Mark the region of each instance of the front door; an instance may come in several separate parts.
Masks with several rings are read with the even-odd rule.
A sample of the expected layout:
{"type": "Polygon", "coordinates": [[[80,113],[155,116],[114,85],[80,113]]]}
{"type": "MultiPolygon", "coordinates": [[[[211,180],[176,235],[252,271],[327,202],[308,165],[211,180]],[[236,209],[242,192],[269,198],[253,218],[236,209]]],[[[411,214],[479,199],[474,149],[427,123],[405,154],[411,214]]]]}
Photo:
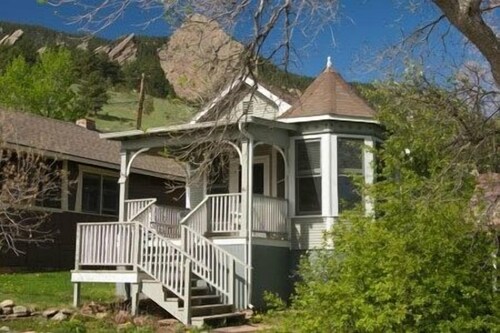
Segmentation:
{"type": "MultiPolygon", "coordinates": [[[[269,177],[270,171],[269,160],[269,156],[254,157],[253,172],[253,193],[257,194],[266,195],[270,195],[270,184],[269,177]]],[[[231,188],[238,192],[241,192],[241,168],[239,165],[238,161],[235,160],[233,164],[237,171],[234,178],[230,176],[230,188],[231,188]],[[233,185],[231,184],[237,185],[237,190],[233,185]],[[235,184],[236,180],[237,175],[237,183],[235,184]]]]}

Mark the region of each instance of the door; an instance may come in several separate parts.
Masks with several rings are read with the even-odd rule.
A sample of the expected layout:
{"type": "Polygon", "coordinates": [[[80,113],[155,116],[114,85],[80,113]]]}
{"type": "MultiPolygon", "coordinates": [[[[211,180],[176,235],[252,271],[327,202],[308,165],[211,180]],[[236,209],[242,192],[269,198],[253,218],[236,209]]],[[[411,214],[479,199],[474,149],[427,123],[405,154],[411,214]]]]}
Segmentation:
{"type": "MultiPolygon", "coordinates": [[[[270,195],[270,186],[269,175],[270,171],[269,166],[269,156],[258,156],[260,157],[255,157],[253,167],[253,193],[258,194],[266,195],[270,195]]],[[[233,165],[232,169],[235,170],[234,175],[230,177],[230,183],[229,187],[231,193],[236,192],[241,192],[241,167],[236,159],[232,165],[233,165]]]]}

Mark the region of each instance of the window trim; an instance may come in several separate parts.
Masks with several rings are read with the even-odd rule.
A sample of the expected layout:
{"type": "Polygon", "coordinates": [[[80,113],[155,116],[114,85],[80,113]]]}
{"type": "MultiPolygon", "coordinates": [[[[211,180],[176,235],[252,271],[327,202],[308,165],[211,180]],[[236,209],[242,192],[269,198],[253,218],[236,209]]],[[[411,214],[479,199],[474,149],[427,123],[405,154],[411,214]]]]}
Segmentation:
{"type": "MultiPolygon", "coordinates": [[[[340,209],[338,179],[340,174],[338,167],[338,139],[354,139],[363,140],[363,148],[362,173],[357,173],[363,176],[363,178],[366,184],[372,184],[374,179],[374,171],[373,167],[374,155],[365,147],[374,147],[375,142],[382,142],[384,141],[375,136],[370,135],[352,134],[335,134],[335,165],[333,166],[335,169],[335,173],[331,175],[337,184],[335,189],[336,195],[333,201],[334,209],[334,215],[338,217],[340,214],[340,209]]],[[[364,207],[366,214],[371,215],[373,212],[374,207],[372,199],[363,195],[361,203],[364,207]]]]}
{"type": "Polygon", "coordinates": [[[309,134],[311,135],[306,135],[291,137],[291,140],[289,152],[290,160],[294,163],[289,168],[288,190],[289,202],[289,207],[291,214],[291,218],[323,217],[324,206],[325,199],[324,195],[325,191],[324,186],[326,171],[324,167],[325,158],[324,154],[325,144],[325,139],[324,141],[325,134],[309,134]],[[297,210],[296,181],[297,177],[296,172],[296,158],[297,154],[296,149],[296,141],[320,141],[320,173],[322,190],[321,188],[321,211],[317,213],[310,213],[298,214],[297,210]]]}
{"type": "MultiPolygon", "coordinates": [[[[91,215],[102,216],[107,216],[117,218],[117,215],[104,214],[100,213],[90,212],[86,212],[82,211],[83,184],[83,174],[86,173],[98,175],[101,177],[101,192],[102,190],[102,177],[105,176],[110,177],[119,178],[119,172],[111,170],[97,168],[89,166],[79,164],[78,166],[79,172],[78,170],[77,184],[78,182],[77,189],[75,208],[75,212],[91,215]]],[[[102,210],[102,192],[101,194],[101,212],[102,210]]]]}

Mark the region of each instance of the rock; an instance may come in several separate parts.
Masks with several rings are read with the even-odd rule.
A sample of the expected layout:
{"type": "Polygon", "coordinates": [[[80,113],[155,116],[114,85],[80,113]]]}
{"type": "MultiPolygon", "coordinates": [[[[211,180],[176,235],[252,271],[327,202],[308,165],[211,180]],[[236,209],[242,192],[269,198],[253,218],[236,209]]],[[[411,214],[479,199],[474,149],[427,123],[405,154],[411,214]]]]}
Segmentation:
{"type": "Polygon", "coordinates": [[[100,312],[96,314],[96,318],[99,319],[103,319],[108,317],[110,315],[106,312],[100,312]]]}
{"type": "Polygon", "coordinates": [[[132,33],[126,37],[109,51],[108,55],[111,60],[116,61],[121,65],[127,62],[132,61],[136,59],[137,48],[134,42],[134,34],[132,33]]]}
{"type": "Polygon", "coordinates": [[[12,307],[3,307],[2,310],[3,315],[9,315],[13,313],[13,311],[12,307]]]}
{"type": "Polygon", "coordinates": [[[1,328],[0,326],[0,332],[10,332],[10,328],[6,326],[2,326],[1,328]]]}
{"type": "Polygon", "coordinates": [[[117,331],[123,331],[123,330],[127,331],[134,327],[134,326],[131,322],[128,322],[120,324],[117,326],[117,331]]]}
{"type": "Polygon", "coordinates": [[[5,300],[1,302],[0,303],[0,308],[10,307],[14,307],[15,305],[14,301],[8,299],[6,300],[5,300]]]}
{"type": "Polygon", "coordinates": [[[116,324],[123,324],[130,321],[130,316],[128,312],[123,310],[121,310],[116,314],[114,319],[116,324]]]}
{"type": "Polygon", "coordinates": [[[167,319],[164,319],[157,321],[157,324],[160,326],[173,326],[179,323],[179,321],[175,319],[171,318],[167,319]]]}
{"type": "Polygon", "coordinates": [[[84,40],[83,42],[77,45],[77,49],[82,50],[86,50],[84,51],[88,50],[88,40],[84,40]]]}
{"type": "Polygon", "coordinates": [[[24,33],[24,31],[20,29],[19,29],[15,31],[10,35],[7,35],[0,40],[0,45],[3,45],[10,46],[15,44],[19,38],[21,38],[24,33]]]}
{"type": "Polygon", "coordinates": [[[13,315],[20,317],[29,316],[30,312],[30,311],[27,307],[19,305],[14,307],[13,308],[13,315]]]}
{"type": "Polygon", "coordinates": [[[59,311],[67,315],[71,315],[75,312],[74,311],[73,309],[65,308],[64,308],[59,311]]]}
{"type": "Polygon", "coordinates": [[[50,318],[54,316],[54,315],[58,313],[58,310],[54,308],[50,308],[52,309],[48,309],[42,312],[42,316],[46,318],[50,318]]]}
{"type": "Polygon", "coordinates": [[[232,39],[215,20],[211,20],[199,14],[194,14],[184,24],[172,34],[167,45],[162,47],[158,52],[161,67],[178,96],[189,101],[199,101],[213,98],[216,94],[232,80],[241,67],[239,55],[244,51],[243,45],[232,39]]]}
{"type": "Polygon", "coordinates": [[[138,316],[133,318],[133,324],[136,326],[145,326],[148,322],[148,318],[144,316],[138,316]]]}
{"type": "Polygon", "coordinates": [[[51,319],[51,320],[58,321],[63,321],[67,319],[68,319],[68,315],[64,314],[64,313],[59,311],[59,312],[56,313],[51,319]]]}

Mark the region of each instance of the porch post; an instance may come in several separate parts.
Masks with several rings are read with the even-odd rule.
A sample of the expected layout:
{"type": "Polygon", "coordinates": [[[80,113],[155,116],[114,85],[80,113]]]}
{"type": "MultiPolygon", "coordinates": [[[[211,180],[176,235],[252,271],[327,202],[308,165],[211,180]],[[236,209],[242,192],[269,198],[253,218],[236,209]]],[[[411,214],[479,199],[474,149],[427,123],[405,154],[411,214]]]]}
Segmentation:
{"type": "MultiPolygon", "coordinates": [[[[120,150],[120,176],[118,181],[119,185],[119,222],[126,222],[126,211],[125,202],[127,194],[128,179],[127,178],[127,169],[129,158],[129,153],[125,150],[120,150]]],[[[116,296],[127,299],[130,299],[131,295],[130,290],[130,284],[117,283],[115,293],[116,291],[116,296]]],[[[116,269],[123,270],[127,268],[120,266],[116,269]]]]}
{"type": "Polygon", "coordinates": [[[241,213],[242,211],[241,218],[241,228],[240,235],[246,236],[248,228],[247,217],[248,196],[247,195],[249,186],[248,181],[248,170],[249,148],[249,141],[244,139],[241,143],[241,147],[242,157],[240,162],[241,164],[241,213]]]}
{"type": "Polygon", "coordinates": [[[129,157],[129,153],[125,150],[120,151],[120,177],[118,181],[119,185],[119,222],[125,222],[127,217],[126,216],[126,211],[125,203],[127,192],[128,180],[127,173],[127,169],[129,157]]]}

